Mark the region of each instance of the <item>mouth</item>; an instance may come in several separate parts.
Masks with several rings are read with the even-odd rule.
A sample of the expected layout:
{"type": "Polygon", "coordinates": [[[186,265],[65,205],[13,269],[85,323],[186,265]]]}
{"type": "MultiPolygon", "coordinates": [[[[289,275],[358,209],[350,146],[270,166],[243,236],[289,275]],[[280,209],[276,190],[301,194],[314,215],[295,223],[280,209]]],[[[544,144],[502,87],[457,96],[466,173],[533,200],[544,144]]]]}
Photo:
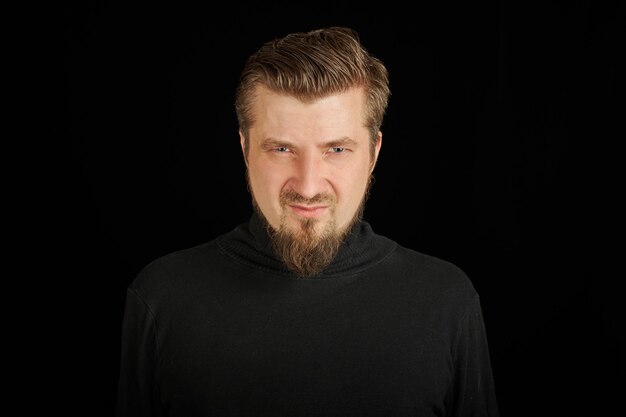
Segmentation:
{"type": "Polygon", "coordinates": [[[294,213],[302,217],[309,218],[318,218],[325,214],[329,206],[321,205],[310,206],[298,205],[288,205],[294,213]]]}

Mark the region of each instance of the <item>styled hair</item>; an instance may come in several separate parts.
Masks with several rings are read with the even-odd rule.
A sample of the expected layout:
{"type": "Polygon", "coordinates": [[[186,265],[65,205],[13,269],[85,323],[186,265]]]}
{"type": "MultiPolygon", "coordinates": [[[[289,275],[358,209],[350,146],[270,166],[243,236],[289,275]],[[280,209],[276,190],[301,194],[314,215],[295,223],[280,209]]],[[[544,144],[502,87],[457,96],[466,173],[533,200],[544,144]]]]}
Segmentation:
{"type": "Polygon", "coordinates": [[[372,146],[374,145],[386,110],[390,93],[387,69],[381,61],[367,52],[360,42],[359,35],[352,29],[345,27],[330,27],[304,32],[292,33],[264,44],[247,59],[236,90],[235,105],[239,128],[243,135],[246,151],[249,131],[254,121],[252,109],[257,87],[261,86],[278,93],[292,96],[305,102],[344,92],[352,88],[363,88],[366,98],[365,125],[371,133],[372,146]]]}

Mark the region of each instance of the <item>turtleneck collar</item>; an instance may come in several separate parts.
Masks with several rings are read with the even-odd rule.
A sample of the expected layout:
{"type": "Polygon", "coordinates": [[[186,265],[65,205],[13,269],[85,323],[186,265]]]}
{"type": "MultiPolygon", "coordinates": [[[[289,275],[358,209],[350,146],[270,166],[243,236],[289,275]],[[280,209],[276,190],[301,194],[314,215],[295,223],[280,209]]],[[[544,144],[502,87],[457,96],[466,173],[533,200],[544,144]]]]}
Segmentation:
{"type": "Polygon", "coordinates": [[[242,224],[217,239],[218,246],[229,255],[244,263],[256,268],[294,278],[311,279],[330,278],[359,272],[370,267],[379,262],[391,253],[395,247],[396,243],[389,239],[374,233],[369,223],[363,220],[357,223],[349,233],[334,259],[320,274],[310,278],[299,277],[288,270],[273,250],[267,230],[263,222],[257,213],[253,213],[248,222],[242,224]]]}

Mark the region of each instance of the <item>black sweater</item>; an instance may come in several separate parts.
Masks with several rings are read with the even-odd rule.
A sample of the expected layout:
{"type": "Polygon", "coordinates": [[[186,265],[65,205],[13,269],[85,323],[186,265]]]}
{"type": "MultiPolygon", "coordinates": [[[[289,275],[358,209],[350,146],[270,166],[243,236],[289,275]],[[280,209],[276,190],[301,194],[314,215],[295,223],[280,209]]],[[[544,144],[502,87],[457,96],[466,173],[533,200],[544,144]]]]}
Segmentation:
{"type": "Polygon", "coordinates": [[[498,416],[487,341],[479,298],[466,274],[449,262],[411,250],[373,232],[367,221],[355,228],[333,262],[322,274],[313,278],[300,278],[285,270],[270,248],[268,237],[256,214],[249,222],[207,243],[164,256],[147,265],[128,288],[123,327],[117,416],[325,416],[419,416],[498,416]]]}

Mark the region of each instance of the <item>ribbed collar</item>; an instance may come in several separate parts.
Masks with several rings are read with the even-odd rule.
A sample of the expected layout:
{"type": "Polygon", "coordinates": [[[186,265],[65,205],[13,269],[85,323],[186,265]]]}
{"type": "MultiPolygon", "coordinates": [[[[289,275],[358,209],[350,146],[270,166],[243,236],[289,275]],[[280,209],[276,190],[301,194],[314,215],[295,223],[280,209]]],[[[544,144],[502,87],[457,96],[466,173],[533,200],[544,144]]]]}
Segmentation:
{"type": "Polygon", "coordinates": [[[392,240],[376,234],[368,222],[360,221],[351,231],[333,260],[321,274],[311,278],[301,278],[287,270],[283,263],[277,256],[271,247],[270,238],[264,225],[258,214],[253,213],[249,221],[240,225],[231,231],[219,237],[216,242],[220,248],[238,261],[263,270],[277,273],[297,279],[319,279],[336,277],[356,273],[368,268],[381,261],[393,251],[396,245],[392,240]]]}

